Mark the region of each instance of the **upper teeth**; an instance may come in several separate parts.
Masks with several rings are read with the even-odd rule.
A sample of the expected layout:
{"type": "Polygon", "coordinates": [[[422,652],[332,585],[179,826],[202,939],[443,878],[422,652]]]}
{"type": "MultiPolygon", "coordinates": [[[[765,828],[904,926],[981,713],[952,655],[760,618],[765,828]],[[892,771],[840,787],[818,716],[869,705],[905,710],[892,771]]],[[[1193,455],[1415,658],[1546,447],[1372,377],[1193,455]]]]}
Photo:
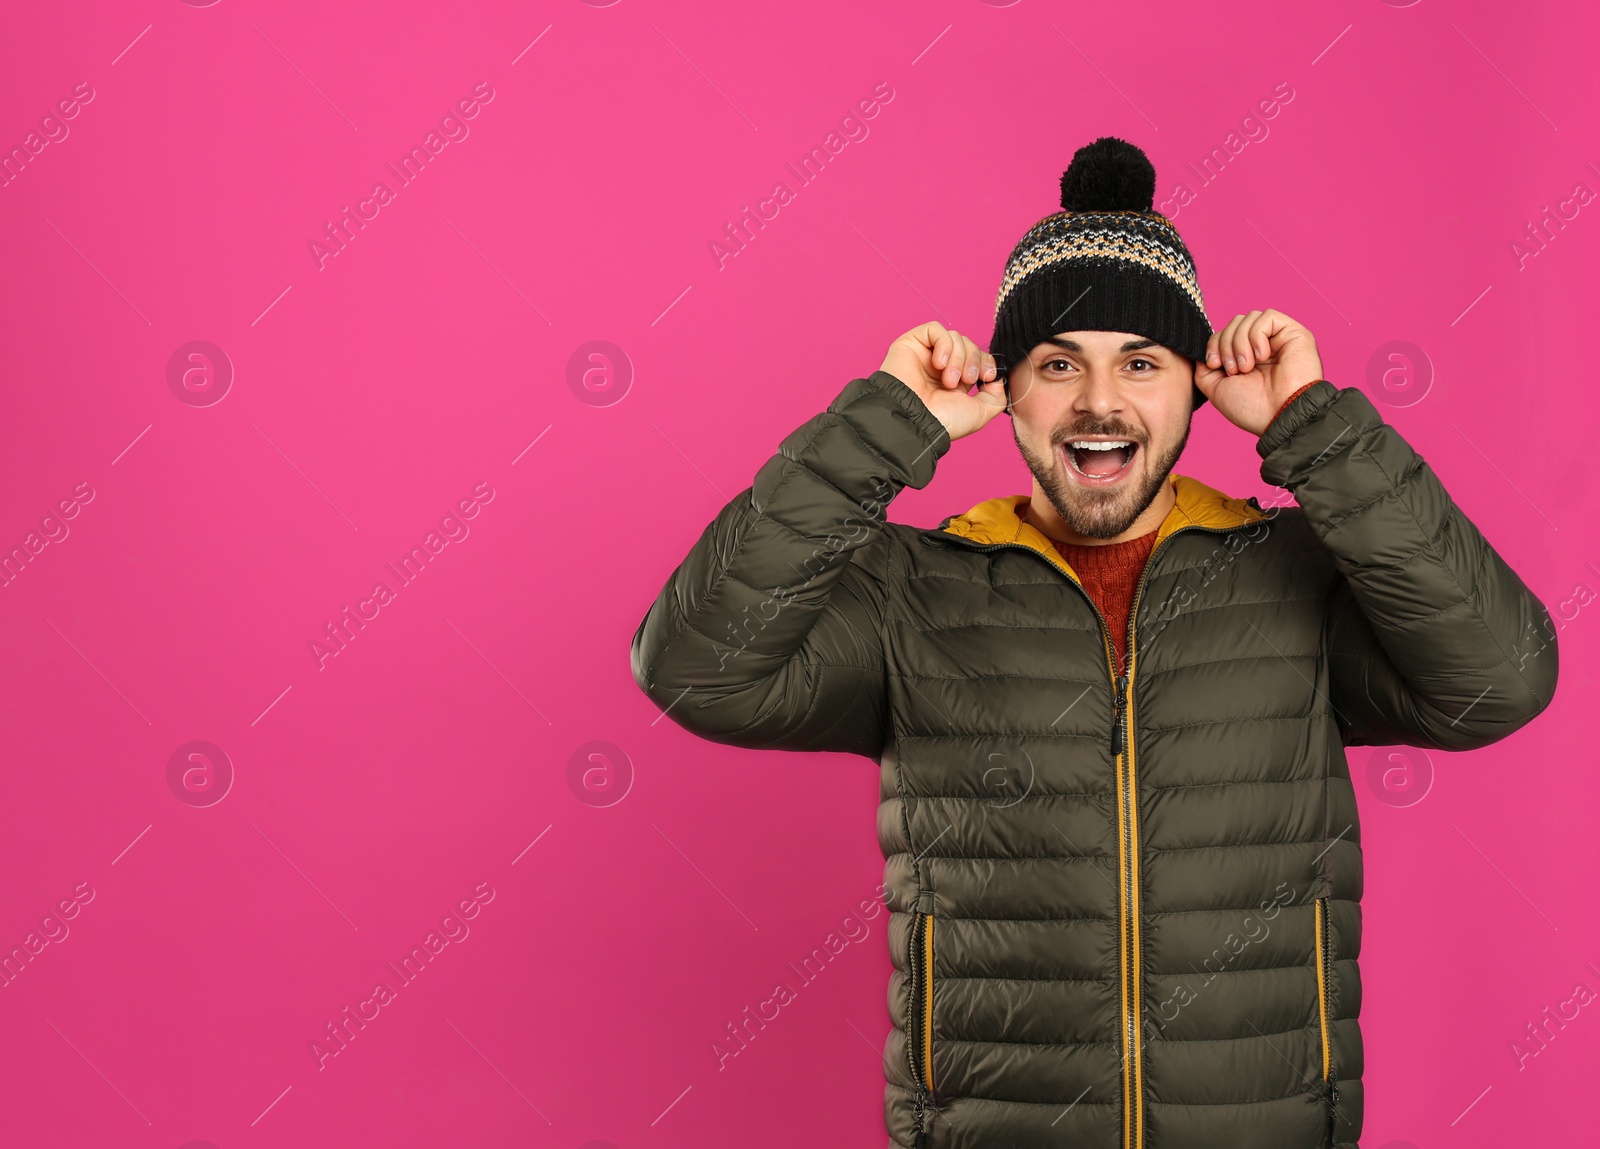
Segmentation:
{"type": "Polygon", "coordinates": [[[1076,449],[1099,450],[1108,450],[1132,446],[1131,441],[1071,441],[1070,446],[1076,449]]]}

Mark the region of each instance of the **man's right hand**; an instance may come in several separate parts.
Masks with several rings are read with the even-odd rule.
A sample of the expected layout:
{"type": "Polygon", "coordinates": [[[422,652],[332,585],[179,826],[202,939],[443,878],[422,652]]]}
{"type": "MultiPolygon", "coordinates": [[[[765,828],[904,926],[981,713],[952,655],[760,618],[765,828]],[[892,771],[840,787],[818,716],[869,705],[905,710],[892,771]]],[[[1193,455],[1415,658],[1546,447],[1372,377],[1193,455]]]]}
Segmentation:
{"type": "Polygon", "coordinates": [[[936,322],[928,322],[902,335],[891,345],[881,368],[907,385],[922,401],[945,428],[953,441],[979,430],[1006,408],[1005,382],[997,378],[995,359],[966,337],[936,322]],[[968,394],[975,384],[978,390],[968,394]]]}

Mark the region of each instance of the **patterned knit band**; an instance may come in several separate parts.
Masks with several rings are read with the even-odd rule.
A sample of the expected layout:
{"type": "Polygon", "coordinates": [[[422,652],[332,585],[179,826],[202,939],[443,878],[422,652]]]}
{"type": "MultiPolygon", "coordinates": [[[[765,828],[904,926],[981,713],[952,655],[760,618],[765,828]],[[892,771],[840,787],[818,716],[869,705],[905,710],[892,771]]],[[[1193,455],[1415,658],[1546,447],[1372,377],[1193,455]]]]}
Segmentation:
{"type": "MultiPolygon", "coordinates": [[[[1079,150],[1061,181],[1063,210],[1041,219],[1022,237],[1007,260],[995,308],[995,325],[989,348],[1007,367],[1019,362],[1050,335],[1073,330],[1120,331],[1143,336],[1195,361],[1203,360],[1212,328],[1206,316],[1193,259],[1169,219],[1152,209],[1155,170],[1139,148],[1110,136],[1079,150]]],[[[1206,401],[1197,387],[1193,391],[1195,408],[1206,401]]]]}

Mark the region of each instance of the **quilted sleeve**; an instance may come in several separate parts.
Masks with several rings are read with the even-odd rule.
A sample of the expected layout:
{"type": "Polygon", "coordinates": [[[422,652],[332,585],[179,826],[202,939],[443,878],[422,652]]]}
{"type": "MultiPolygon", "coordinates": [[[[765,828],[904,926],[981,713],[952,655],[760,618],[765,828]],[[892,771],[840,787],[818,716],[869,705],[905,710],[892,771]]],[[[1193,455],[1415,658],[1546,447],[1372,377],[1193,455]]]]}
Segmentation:
{"type": "Polygon", "coordinates": [[[637,683],[676,723],[710,740],[750,747],[852,751],[877,757],[887,739],[886,675],[881,639],[889,550],[883,528],[889,503],[905,486],[925,487],[950,442],[942,425],[908,386],[884,371],[852,381],[828,408],[785,438],[752,483],[718,514],[667,582],[635,634],[631,666],[637,683]]]}
{"type": "Polygon", "coordinates": [[[1330,700],[1346,744],[1411,745],[1464,751],[1492,743],[1522,727],[1549,706],[1556,686],[1558,662],[1553,625],[1544,606],[1453,501],[1431,468],[1379,414],[1364,393],[1321,380],[1294,401],[1257,442],[1264,481],[1291,489],[1339,574],[1325,619],[1324,644],[1329,657],[1330,700]]]}

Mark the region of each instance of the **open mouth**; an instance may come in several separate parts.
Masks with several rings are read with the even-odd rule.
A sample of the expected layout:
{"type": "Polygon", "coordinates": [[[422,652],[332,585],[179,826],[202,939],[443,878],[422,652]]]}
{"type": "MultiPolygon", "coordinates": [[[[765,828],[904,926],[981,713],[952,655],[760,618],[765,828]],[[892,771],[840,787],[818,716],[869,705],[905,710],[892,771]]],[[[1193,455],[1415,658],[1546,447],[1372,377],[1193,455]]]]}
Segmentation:
{"type": "Polygon", "coordinates": [[[1132,440],[1108,438],[1080,438],[1066,441],[1061,448],[1075,479],[1085,485],[1104,485],[1116,483],[1131,473],[1133,463],[1140,445],[1132,440]]]}

